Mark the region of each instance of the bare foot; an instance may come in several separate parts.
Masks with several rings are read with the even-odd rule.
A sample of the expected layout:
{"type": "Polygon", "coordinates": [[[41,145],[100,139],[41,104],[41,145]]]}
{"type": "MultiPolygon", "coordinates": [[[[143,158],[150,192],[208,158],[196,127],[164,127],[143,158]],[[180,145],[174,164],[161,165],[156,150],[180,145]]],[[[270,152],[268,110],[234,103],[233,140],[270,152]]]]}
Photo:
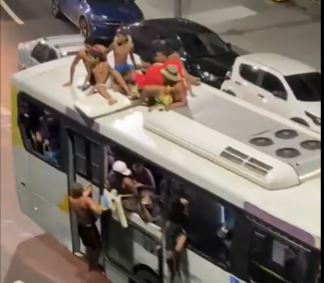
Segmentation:
{"type": "Polygon", "coordinates": [[[112,98],[108,100],[108,104],[111,105],[112,105],[118,102],[116,101],[118,100],[116,100],[112,98]]]}

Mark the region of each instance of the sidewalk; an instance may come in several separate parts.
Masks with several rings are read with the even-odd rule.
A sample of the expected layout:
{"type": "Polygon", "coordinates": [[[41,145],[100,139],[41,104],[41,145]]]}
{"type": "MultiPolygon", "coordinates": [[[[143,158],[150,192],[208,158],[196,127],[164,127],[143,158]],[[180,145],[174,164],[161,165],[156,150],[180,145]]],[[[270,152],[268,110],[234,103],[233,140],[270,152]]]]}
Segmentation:
{"type": "MultiPolygon", "coordinates": [[[[207,26],[219,34],[224,40],[232,43],[233,47],[242,53],[249,52],[273,52],[282,54],[291,57],[309,64],[319,69],[320,67],[320,18],[313,14],[307,13],[297,6],[290,3],[275,3],[269,0],[183,0],[183,17],[193,20],[207,26]]],[[[137,0],[137,4],[141,7],[147,19],[151,18],[173,17],[174,0],[137,0]]],[[[314,1],[312,0],[302,0],[305,1],[314,1]]]]}

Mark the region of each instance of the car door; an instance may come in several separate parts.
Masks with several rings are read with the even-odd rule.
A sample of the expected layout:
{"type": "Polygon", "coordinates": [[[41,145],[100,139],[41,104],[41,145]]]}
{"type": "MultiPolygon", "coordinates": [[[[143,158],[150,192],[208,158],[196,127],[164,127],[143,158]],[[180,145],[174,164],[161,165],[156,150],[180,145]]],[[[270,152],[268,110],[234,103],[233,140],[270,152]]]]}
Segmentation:
{"type": "Polygon", "coordinates": [[[260,88],[257,93],[258,99],[258,105],[271,111],[279,114],[283,116],[287,116],[289,109],[287,109],[288,101],[288,93],[283,83],[282,78],[279,74],[271,73],[264,70],[260,70],[261,76],[260,88]]]}
{"type": "Polygon", "coordinates": [[[244,100],[256,105],[260,105],[260,97],[258,94],[263,90],[259,87],[262,76],[261,75],[260,70],[257,66],[251,65],[247,63],[241,63],[237,69],[238,74],[233,74],[232,90],[236,96],[244,100]]]}

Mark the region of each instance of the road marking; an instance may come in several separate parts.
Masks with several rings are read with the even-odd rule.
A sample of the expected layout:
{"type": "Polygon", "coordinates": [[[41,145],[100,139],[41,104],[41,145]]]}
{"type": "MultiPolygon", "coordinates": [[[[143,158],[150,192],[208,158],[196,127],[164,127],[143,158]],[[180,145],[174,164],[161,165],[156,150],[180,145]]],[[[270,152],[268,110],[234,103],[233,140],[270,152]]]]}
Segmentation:
{"type": "Polygon", "coordinates": [[[7,4],[4,0],[0,0],[0,5],[14,21],[19,25],[24,25],[24,23],[12,10],[7,4]]]}
{"type": "Polygon", "coordinates": [[[235,20],[242,19],[248,17],[253,16],[257,14],[257,12],[244,6],[238,5],[237,6],[227,7],[228,8],[210,10],[205,12],[201,12],[190,14],[189,13],[186,17],[189,19],[199,23],[207,26],[212,25],[218,24],[235,20]]]}

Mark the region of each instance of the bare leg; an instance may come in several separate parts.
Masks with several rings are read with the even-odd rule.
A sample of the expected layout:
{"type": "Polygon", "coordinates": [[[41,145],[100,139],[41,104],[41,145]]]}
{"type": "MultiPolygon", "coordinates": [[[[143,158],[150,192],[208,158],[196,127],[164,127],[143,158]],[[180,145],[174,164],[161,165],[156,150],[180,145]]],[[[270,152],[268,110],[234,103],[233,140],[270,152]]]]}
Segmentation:
{"type": "Polygon", "coordinates": [[[109,105],[112,105],[116,103],[117,102],[108,92],[105,84],[97,84],[96,87],[100,95],[104,97],[108,102],[109,105]]]}

